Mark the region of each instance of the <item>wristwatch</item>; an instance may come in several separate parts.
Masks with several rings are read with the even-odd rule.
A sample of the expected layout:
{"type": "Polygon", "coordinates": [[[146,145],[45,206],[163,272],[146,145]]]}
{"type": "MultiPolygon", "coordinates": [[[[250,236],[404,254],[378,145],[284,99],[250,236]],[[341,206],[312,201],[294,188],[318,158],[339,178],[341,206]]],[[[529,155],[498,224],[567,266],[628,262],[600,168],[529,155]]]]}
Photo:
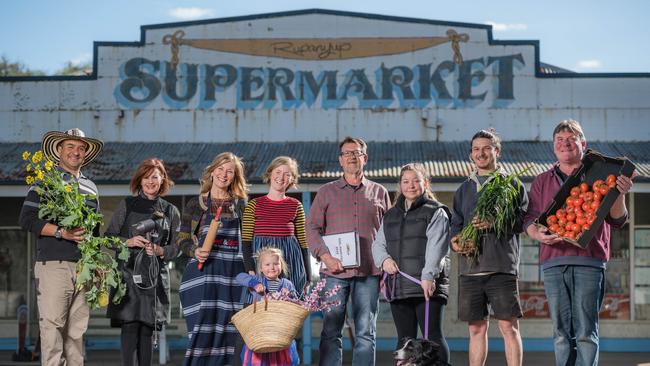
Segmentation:
{"type": "Polygon", "coordinates": [[[57,228],[54,234],[54,236],[57,240],[61,240],[62,238],[62,228],[57,226],[57,228]]]}

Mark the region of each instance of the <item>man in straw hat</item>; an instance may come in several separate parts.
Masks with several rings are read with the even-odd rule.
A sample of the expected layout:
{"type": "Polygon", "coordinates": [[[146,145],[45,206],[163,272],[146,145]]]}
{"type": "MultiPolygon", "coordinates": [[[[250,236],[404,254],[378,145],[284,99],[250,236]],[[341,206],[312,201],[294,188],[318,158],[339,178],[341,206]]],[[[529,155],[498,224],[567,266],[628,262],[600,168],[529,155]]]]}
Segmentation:
{"type": "MultiPolygon", "coordinates": [[[[19,220],[23,228],[37,235],[37,253],[34,271],[36,282],[40,332],[42,365],[83,365],[83,335],[87,328],[90,310],[85,301],[84,291],[75,289],[77,261],[82,257],[77,244],[83,240],[84,228],[67,230],[53,223],[39,218],[39,195],[33,187],[28,192],[22,207],[19,220]]],[[[45,134],[42,141],[42,150],[47,157],[56,163],[65,181],[77,181],[81,193],[94,195],[95,198],[88,198],[85,203],[98,211],[97,188],[93,182],[81,173],[81,168],[90,163],[101,151],[103,143],[99,140],[86,137],[82,130],[76,128],[64,132],[52,131],[45,134]]]]}

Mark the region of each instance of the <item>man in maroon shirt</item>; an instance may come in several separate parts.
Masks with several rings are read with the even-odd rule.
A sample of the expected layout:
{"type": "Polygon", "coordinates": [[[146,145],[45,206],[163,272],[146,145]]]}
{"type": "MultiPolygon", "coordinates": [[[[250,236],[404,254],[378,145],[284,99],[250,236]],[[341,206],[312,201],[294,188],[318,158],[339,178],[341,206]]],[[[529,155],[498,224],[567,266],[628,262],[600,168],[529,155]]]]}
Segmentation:
{"type": "Polygon", "coordinates": [[[579,122],[572,120],[564,120],[557,125],[553,133],[553,149],[558,161],[551,169],[536,177],[531,186],[527,215],[524,219],[524,229],[531,238],[540,242],[540,261],[542,265],[544,284],[550,314],[553,324],[553,331],[556,365],[560,366],[587,365],[597,365],[599,345],[598,316],[604,293],[606,264],[610,256],[610,227],[619,228],[625,224],[628,215],[625,203],[625,195],[632,187],[631,179],[622,175],[617,178],[617,188],[621,193],[616,200],[605,220],[587,247],[583,249],[564,241],[561,237],[533,224],[536,219],[547,207],[569,175],[580,166],[586,144],[585,136],[579,122]]]}
{"type": "Polygon", "coordinates": [[[390,206],[390,200],[387,190],[382,186],[365,178],[363,170],[368,158],[366,144],[362,139],[346,137],[340,145],[339,162],[343,170],[343,175],[340,179],[323,185],[319,190],[311,208],[306,227],[307,242],[312,253],[322,263],[321,276],[327,279],[326,290],[340,284],[341,288],[336,297],[342,303],[324,314],[323,326],[320,343],[320,365],[342,365],[342,329],[344,324],[347,302],[351,303],[351,317],[354,322],[355,340],[352,364],[362,366],[375,364],[376,332],[376,322],[378,305],[380,270],[373,265],[371,247],[383,216],[390,206]],[[360,253],[360,266],[353,268],[343,268],[341,261],[331,255],[323,240],[322,235],[342,233],[353,232],[358,233],[360,253]]]}

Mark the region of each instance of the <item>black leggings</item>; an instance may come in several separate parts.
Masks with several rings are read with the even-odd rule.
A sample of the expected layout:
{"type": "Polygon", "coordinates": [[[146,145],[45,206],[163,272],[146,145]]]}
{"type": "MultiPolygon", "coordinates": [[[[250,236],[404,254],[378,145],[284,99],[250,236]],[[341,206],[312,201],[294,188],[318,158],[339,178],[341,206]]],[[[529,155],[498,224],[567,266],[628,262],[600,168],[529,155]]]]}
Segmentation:
{"type": "MultiPolygon", "coordinates": [[[[402,348],[404,337],[417,338],[418,324],[423,335],[424,334],[425,310],[426,299],[422,298],[410,298],[397,300],[393,300],[390,304],[392,314],[397,332],[398,340],[397,349],[402,348]]],[[[445,362],[449,362],[450,355],[447,343],[442,331],[442,324],[445,304],[441,299],[430,299],[429,310],[429,340],[434,341],[440,345],[440,356],[445,362]]]]}
{"type": "Polygon", "coordinates": [[[150,366],[152,362],[152,357],[153,353],[152,342],[153,328],[141,322],[135,321],[133,322],[126,322],[122,324],[121,337],[121,347],[122,365],[127,366],[150,366]]]}

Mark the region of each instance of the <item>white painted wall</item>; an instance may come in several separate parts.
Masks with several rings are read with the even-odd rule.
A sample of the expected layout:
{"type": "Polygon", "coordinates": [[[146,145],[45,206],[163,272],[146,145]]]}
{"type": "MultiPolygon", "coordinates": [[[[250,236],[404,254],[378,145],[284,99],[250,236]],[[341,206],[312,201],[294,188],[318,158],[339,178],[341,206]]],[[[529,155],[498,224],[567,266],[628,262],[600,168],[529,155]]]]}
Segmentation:
{"type": "MultiPolygon", "coordinates": [[[[293,16],[146,30],[144,46],[102,46],[98,48],[98,80],[0,81],[0,142],[38,142],[45,131],[80,127],[90,135],[110,141],[219,142],[247,141],[336,141],[347,135],[361,136],[371,141],[398,141],[431,140],[455,141],[468,139],[468,131],[489,127],[495,127],[506,140],[549,140],[552,129],[558,121],[568,118],[578,119],[584,124],[590,140],[650,141],[650,77],[535,78],[534,73],[535,54],[533,45],[488,45],[488,31],[482,27],[459,27],[320,14],[306,14],[293,16]],[[282,108],[282,103],[253,109],[239,109],[235,84],[217,95],[217,103],[207,108],[199,108],[199,93],[183,107],[178,108],[166,103],[160,95],[149,104],[137,107],[119,102],[116,98],[116,91],[123,80],[119,70],[127,60],[141,56],[156,61],[168,61],[171,56],[169,45],[162,45],[162,37],[182,28],[186,38],[239,38],[417,37],[442,36],[450,28],[469,35],[470,43],[460,43],[464,60],[521,54],[526,65],[514,69],[514,100],[508,102],[496,98],[498,68],[491,66],[484,68],[485,80],[472,88],[472,94],[487,93],[484,101],[473,104],[456,99],[445,105],[437,105],[434,101],[423,107],[401,107],[397,98],[384,107],[361,108],[355,96],[337,108],[323,109],[320,98],[310,107],[304,104],[294,108],[282,108]]],[[[338,70],[338,85],[345,82],[344,74],[349,70],[363,68],[370,82],[376,87],[375,72],[382,64],[388,67],[403,65],[409,67],[430,63],[434,66],[452,58],[450,43],[404,54],[331,61],[307,61],[219,52],[181,46],[180,62],[215,65],[224,63],[239,67],[265,67],[312,71],[315,75],[324,70],[338,70]]],[[[457,70],[444,79],[451,95],[458,92],[457,70]]]]}

